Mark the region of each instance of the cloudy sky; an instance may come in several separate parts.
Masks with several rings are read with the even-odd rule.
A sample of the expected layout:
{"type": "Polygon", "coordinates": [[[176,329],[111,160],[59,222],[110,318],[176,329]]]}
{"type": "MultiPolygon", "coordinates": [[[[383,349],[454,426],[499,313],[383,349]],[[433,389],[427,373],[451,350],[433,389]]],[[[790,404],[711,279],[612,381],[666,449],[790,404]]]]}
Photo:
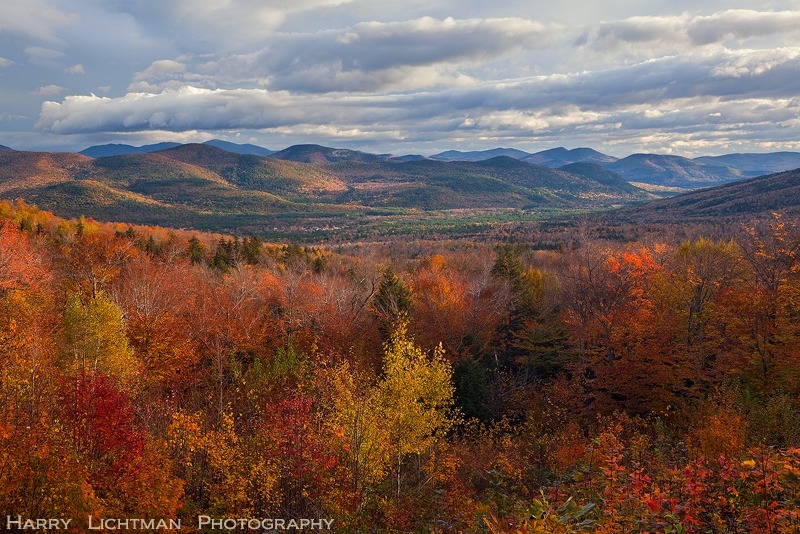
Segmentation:
{"type": "Polygon", "coordinates": [[[0,5],[0,143],[17,149],[79,150],[91,145],[116,142],[138,145],[168,140],[186,142],[216,138],[280,149],[299,142],[398,154],[513,147],[533,152],[558,146],[589,146],[616,156],[645,152],[696,155],[800,149],[800,0],[749,1],[645,0],[492,0],[1,0],[0,5]]]}

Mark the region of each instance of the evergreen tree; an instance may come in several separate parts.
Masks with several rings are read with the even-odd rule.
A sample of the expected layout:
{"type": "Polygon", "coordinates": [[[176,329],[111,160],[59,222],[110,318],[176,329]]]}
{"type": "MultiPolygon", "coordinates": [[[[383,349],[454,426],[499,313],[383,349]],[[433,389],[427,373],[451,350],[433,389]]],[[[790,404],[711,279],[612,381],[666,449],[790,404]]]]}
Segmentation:
{"type": "Polygon", "coordinates": [[[378,321],[380,330],[385,339],[396,328],[399,319],[411,310],[412,304],[411,291],[395,274],[393,269],[390,265],[384,271],[372,301],[372,309],[378,321]]]}

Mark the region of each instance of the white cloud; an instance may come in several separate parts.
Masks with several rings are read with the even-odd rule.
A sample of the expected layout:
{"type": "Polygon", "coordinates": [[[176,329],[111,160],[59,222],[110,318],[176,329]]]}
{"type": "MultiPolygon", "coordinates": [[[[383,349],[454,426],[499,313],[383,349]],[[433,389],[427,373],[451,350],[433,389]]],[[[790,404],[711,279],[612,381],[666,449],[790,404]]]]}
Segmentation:
{"type": "Polygon", "coordinates": [[[134,81],[141,81],[173,75],[184,72],[186,68],[185,64],[172,60],[156,60],[148,68],[143,71],[137,73],[134,77],[134,81]]]}
{"type": "Polygon", "coordinates": [[[3,57],[0,57],[0,68],[7,67],[14,64],[14,61],[8,59],[3,57]]]}
{"type": "Polygon", "coordinates": [[[172,35],[176,40],[194,49],[205,48],[209,51],[235,50],[262,42],[285,22],[288,15],[347,4],[354,0],[294,0],[290,2],[282,2],[259,0],[171,0],[166,2],[159,0],[117,0],[114,5],[120,10],[131,14],[151,27],[160,27],[161,31],[172,35]]]}
{"type": "Polygon", "coordinates": [[[553,42],[557,28],[521,18],[491,19],[438,19],[424,17],[415,20],[388,23],[364,22],[342,30],[331,30],[313,33],[279,33],[271,38],[269,47],[256,53],[237,55],[209,62],[200,68],[203,73],[212,74],[225,83],[259,82],[272,88],[306,92],[404,90],[443,85],[462,85],[469,82],[470,76],[458,70],[466,61],[472,66],[482,64],[515,50],[547,48],[553,42]]]}
{"type": "Polygon", "coordinates": [[[719,127],[736,112],[744,122],[761,123],[762,118],[779,119],[763,110],[747,110],[754,100],[782,102],[768,111],[791,109],[796,114],[795,95],[800,94],[800,49],[750,52],[728,52],[698,59],[674,57],[606,70],[565,75],[561,74],[495,82],[425,93],[356,95],[336,94],[312,96],[260,89],[216,90],[189,87],[152,94],[131,93],[122,98],[68,97],[61,103],[47,102],[42,108],[38,128],[55,133],[117,132],[161,129],[170,131],[236,129],[264,129],[329,126],[343,130],[374,131],[376,123],[386,125],[383,129],[404,129],[408,135],[428,131],[453,132],[464,127],[464,116],[470,116],[470,130],[490,132],[556,131],[621,124],[636,129],[645,124],[652,128],[673,127],[677,118],[689,116],[676,112],[688,109],[701,110],[690,116],[719,127]],[[725,70],[737,65],[747,69],[747,76],[725,70]],[[715,113],[721,113],[717,119],[707,119],[715,113]],[[745,107],[732,105],[747,100],[745,107]]]}
{"type": "Polygon", "coordinates": [[[717,45],[754,38],[800,34],[800,11],[767,12],[739,9],[719,12],[711,15],[692,15],[688,14],[657,16],[639,16],[613,21],[603,22],[587,31],[578,39],[577,44],[590,51],[607,53],[634,52],[651,56],[664,52],[687,52],[699,46],[717,45]]]}
{"type": "Polygon", "coordinates": [[[56,59],[65,55],[61,51],[49,48],[37,46],[29,46],[24,49],[25,54],[33,59],[51,60],[56,59]]]}
{"type": "MultiPolygon", "coordinates": [[[[373,0],[81,0],[0,0],[0,31],[6,38],[5,56],[16,59],[12,91],[25,96],[13,112],[34,117],[44,95],[51,98],[39,111],[38,131],[42,139],[137,136],[187,136],[245,129],[274,135],[275,139],[311,137],[369,143],[376,140],[428,143],[510,143],[525,145],[542,140],[568,144],[561,136],[588,144],[650,142],[657,146],[695,142],[734,143],[749,139],[785,143],[799,121],[795,95],[800,95],[800,4],[795,0],[752,1],[732,0],[718,12],[693,0],[621,1],[581,6],[580,0],[500,1],[413,0],[390,4],[373,0]],[[107,98],[71,95],[59,85],[69,85],[73,95],[94,92],[107,98]]],[[[9,66],[12,60],[0,58],[0,67],[9,66]]]]}
{"type": "Polygon", "coordinates": [[[0,5],[0,33],[9,33],[19,35],[39,41],[54,44],[58,44],[62,42],[58,35],[59,30],[65,26],[77,23],[77,17],[73,14],[61,10],[45,0],[4,0],[0,5]]]}
{"type": "Polygon", "coordinates": [[[0,122],[7,121],[25,120],[25,119],[29,118],[23,115],[6,113],[0,113],[0,122]]]}
{"type": "Polygon", "coordinates": [[[800,11],[766,12],[761,12],[750,10],[730,10],[707,16],[701,16],[694,18],[686,28],[686,33],[695,44],[705,44],[725,41],[731,39],[744,39],[784,33],[800,33],[800,11]]]}
{"type": "Polygon", "coordinates": [[[43,86],[36,89],[33,94],[40,96],[52,96],[60,94],[66,91],[66,88],[54,84],[50,84],[52,85],[43,86]]]}

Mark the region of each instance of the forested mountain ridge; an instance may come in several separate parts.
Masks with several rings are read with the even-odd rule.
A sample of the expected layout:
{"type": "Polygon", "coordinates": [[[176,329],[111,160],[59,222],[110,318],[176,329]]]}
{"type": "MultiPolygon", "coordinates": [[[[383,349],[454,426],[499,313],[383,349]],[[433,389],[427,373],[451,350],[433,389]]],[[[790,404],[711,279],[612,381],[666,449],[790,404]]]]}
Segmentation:
{"type": "Polygon", "coordinates": [[[655,201],[637,207],[621,210],[620,216],[631,220],[666,221],[737,219],[746,219],[768,215],[773,212],[782,212],[792,215],[800,214],[800,169],[767,175],[682,194],[672,198],[655,201]]]}
{"type": "MultiPolygon", "coordinates": [[[[442,161],[483,161],[499,156],[506,156],[538,165],[557,168],[574,163],[587,163],[600,165],[622,173],[630,181],[645,184],[693,189],[796,168],[800,166],[800,152],[738,153],[690,158],[681,157],[677,155],[640,154],[619,158],[602,153],[587,147],[571,149],[559,147],[531,153],[513,148],[501,148],[473,151],[450,150],[429,156],[376,154],[346,149],[339,149],[315,145],[296,145],[277,152],[253,145],[232,143],[218,140],[212,140],[204,143],[236,153],[263,156],[275,154],[277,158],[310,163],[324,163],[346,161],[401,161],[430,159],[442,161]],[[613,167],[620,159],[625,160],[613,167]]],[[[160,143],[141,147],[133,147],[129,145],[103,145],[90,147],[80,152],[94,157],[156,151],[181,146],[177,143],[160,143]]]]}
{"type": "Polygon", "coordinates": [[[358,152],[302,144],[269,157],[234,153],[206,144],[187,144],[155,152],[92,158],[76,154],[3,151],[0,160],[0,198],[23,198],[63,216],[85,215],[105,220],[123,220],[136,223],[212,229],[234,229],[244,225],[251,231],[289,225],[314,227],[323,223],[316,219],[322,216],[334,222],[355,212],[367,213],[388,209],[401,213],[422,210],[494,209],[499,210],[578,210],[597,209],[647,200],[651,195],[620,180],[596,180],[592,173],[571,174],[564,170],[550,169],[503,157],[477,162],[445,162],[429,160],[399,161],[358,152]]]}

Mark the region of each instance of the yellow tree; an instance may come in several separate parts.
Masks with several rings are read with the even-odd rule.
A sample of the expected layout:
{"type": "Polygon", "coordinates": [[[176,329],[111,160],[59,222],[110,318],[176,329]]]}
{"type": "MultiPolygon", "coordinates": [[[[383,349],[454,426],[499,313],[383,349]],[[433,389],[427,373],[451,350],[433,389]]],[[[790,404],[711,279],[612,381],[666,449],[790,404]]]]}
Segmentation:
{"type": "Polygon", "coordinates": [[[76,293],[68,296],[64,314],[65,331],[68,344],[74,357],[75,370],[101,371],[125,389],[131,390],[138,375],[139,365],[128,342],[122,310],[117,306],[105,292],[100,291],[84,304],[76,293]]]}
{"type": "Polygon", "coordinates": [[[766,391],[778,387],[794,387],[798,371],[794,358],[800,339],[800,332],[797,327],[797,317],[800,312],[800,231],[797,221],[785,221],[780,214],[774,212],[772,221],[745,228],[745,235],[741,241],[742,255],[750,271],[744,291],[731,295],[727,310],[731,335],[737,340],[749,364],[749,371],[766,391]]]}
{"type": "Polygon", "coordinates": [[[408,322],[403,318],[385,345],[383,378],[362,394],[357,393],[354,381],[348,380],[343,373],[336,373],[337,394],[347,393],[334,402],[333,421],[347,439],[355,489],[366,483],[378,483],[393,469],[399,495],[402,482],[403,460],[410,456],[422,456],[430,451],[455,422],[453,397],[452,370],[449,363],[444,359],[444,352],[440,346],[429,356],[407,336],[408,322]]]}
{"type": "Polygon", "coordinates": [[[407,335],[408,322],[402,319],[385,346],[384,365],[384,377],[373,393],[376,399],[375,404],[382,416],[381,423],[386,430],[388,458],[394,463],[398,496],[401,486],[402,460],[409,455],[421,455],[428,451],[444,433],[450,429],[454,421],[452,371],[450,365],[444,358],[444,352],[441,346],[437,347],[430,358],[407,335]]]}
{"type": "Polygon", "coordinates": [[[391,472],[398,497],[401,489],[404,461],[411,457],[420,457],[430,454],[456,421],[453,397],[452,370],[440,347],[428,354],[417,346],[407,335],[407,319],[401,319],[400,323],[385,345],[383,377],[373,385],[359,388],[360,379],[353,376],[347,364],[323,371],[323,409],[328,410],[327,424],[332,435],[339,437],[343,459],[342,463],[348,471],[356,509],[361,509],[367,491],[384,482],[391,472]]]}

